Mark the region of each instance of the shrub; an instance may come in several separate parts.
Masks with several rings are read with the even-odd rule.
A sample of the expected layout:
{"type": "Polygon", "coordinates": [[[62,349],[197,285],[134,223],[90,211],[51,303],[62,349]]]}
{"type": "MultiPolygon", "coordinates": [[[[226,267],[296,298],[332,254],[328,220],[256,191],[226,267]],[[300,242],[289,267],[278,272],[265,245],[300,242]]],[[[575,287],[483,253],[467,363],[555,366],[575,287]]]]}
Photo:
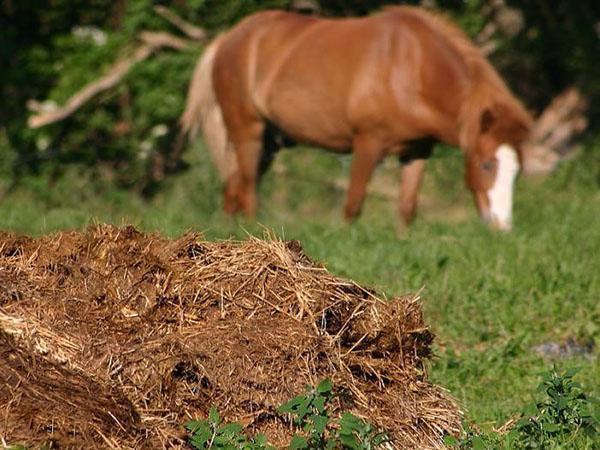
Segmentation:
{"type": "Polygon", "coordinates": [[[484,433],[466,424],[462,435],[458,438],[448,436],[445,440],[448,445],[458,448],[480,450],[491,448],[520,449],[535,449],[560,448],[569,442],[572,449],[580,442],[583,447],[588,442],[596,442],[600,435],[600,401],[584,392],[583,387],[572,379],[579,370],[572,369],[561,372],[554,368],[549,372],[542,374],[542,380],[537,390],[545,394],[541,400],[526,407],[520,415],[519,419],[509,432],[503,434],[494,432],[484,433]]]}

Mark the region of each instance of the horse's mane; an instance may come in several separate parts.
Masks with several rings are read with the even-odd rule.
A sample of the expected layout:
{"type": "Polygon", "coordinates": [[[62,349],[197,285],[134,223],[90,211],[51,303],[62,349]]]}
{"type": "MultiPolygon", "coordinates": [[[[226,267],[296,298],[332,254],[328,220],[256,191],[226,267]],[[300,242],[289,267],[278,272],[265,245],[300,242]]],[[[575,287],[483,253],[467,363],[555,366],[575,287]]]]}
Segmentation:
{"type": "Polygon", "coordinates": [[[384,8],[383,14],[396,14],[418,20],[429,29],[440,36],[462,56],[469,72],[472,84],[468,99],[463,104],[463,108],[460,114],[464,129],[464,135],[460,141],[471,143],[479,128],[481,114],[486,109],[499,105],[509,112],[513,120],[529,128],[533,122],[532,117],[521,102],[514,95],[496,70],[466,34],[450,20],[438,13],[431,12],[418,7],[406,6],[389,6],[384,8]]]}

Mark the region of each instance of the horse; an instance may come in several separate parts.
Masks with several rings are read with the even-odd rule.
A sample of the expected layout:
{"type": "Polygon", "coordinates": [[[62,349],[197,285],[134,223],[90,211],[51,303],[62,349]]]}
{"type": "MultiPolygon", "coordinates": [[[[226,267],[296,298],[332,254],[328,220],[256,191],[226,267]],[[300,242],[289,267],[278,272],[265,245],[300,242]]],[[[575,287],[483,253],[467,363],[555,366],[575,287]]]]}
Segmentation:
{"type": "Polygon", "coordinates": [[[441,15],[417,7],[394,6],[368,17],[348,18],[322,18],[278,10],[263,11],[247,17],[227,32],[216,37],[207,47],[199,59],[190,84],[186,107],[180,121],[182,129],[192,137],[201,130],[224,184],[224,210],[229,213],[241,212],[254,218],[257,208],[256,188],[264,147],[277,147],[282,144],[273,136],[283,136],[285,142],[304,143],[339,152],[353,152],[344,216],[351,221],[360,214],[368,182],[375,167],[388,154],[398,154],[401,162],[400,212],[404,222],[409,225],[415,217],[418,193],[426,163],[436,141],[461,148],[465,156],[467,185],[473,193],[478,213],[493,229],[511,229],[514,180],[526,155],[522,148],[532,125],[532,118],[487,59],[459,28],[441,15]]]}

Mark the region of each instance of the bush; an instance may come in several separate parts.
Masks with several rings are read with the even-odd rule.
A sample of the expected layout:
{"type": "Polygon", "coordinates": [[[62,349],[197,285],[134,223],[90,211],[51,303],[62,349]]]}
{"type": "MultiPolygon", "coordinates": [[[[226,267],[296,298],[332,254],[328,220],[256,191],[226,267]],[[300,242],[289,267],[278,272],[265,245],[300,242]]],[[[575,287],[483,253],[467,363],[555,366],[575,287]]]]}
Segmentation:
{"type": "Polygon", "coordinates": [[[448,445],[462,449],[482,450],[488,448],[523,449],[536,449],[561,448],[568,443],[570,448],[585,447],[587,442],[597,442],[600,437],[600,401],[586,394],[581,385],[572,379],[579,370],[573,369],[561,373],[554,367],[552,371],[542,374],[542,380],[537,390],[545,394],[541,400],[526,407],[513,427],[506,433],[483,433],[466,424],[463,433],[459,438],[447,437],[445,441],[448,445]]]}

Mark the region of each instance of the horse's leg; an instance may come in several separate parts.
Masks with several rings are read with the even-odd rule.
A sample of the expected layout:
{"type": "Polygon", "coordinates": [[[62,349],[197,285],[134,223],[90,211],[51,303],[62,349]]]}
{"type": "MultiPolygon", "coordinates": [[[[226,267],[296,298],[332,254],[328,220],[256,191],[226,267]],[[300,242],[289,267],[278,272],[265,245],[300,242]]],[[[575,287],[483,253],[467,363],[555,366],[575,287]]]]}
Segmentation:
{"type": "Polygon", "coordinates": [[[350,221],[357,217],[360,213],[366,190],[367,185],[373,171],[381,159],[384,153],[383,147],[380,141],[372,136],[362,135],[357,135],[353,141],[353,157],[351,166],[350,181],[344,213],[346,220],[350,221]]]}
{"type": "Polygon", "coordinates": [[[414,218],[416,213],[418,192],[420,187],[426,163],[426,159],[414,159],[402,164],[401,171],[400,213],[406,225],[410,225],[414,218]]]}
{"type": "Polygon", "coordinates": [[[413,143],[409,146],[405,154],[400,158],[401,164],[401,181],[400,204],[400,212],[405,224],[410,225],[416,215],[418,192],[420,188],[427,159],[431,154],[434,143],[432,140],[424,140],[413,143]]]}
{"type": "MultiPolygon", "coordinates": [[[[226,182],[223,194],[223,208],[226,213],[232,215],[238,212],[241,206],[238,201],[238,192],[240,181],[240,176],[239,169],[236,169],[229,177],[226,182]]],[[[237,160],[237,154],[236,157],[237,160]]]]}
{"type": "Polygon", "coordinates": [[[227,205],[227,200],[235,196],[237,207],[241,208],[246,216],[250,218],[255,217],[257,208],[257,200],[256,187],[262,150],[264,129],[265,125],[262,121],[254,120],[247,124],[232,137],[232,144],[235,150],[238,163],[238,167],[236,172],[231,178],[226,191],[226,207],[227,205]]]}

